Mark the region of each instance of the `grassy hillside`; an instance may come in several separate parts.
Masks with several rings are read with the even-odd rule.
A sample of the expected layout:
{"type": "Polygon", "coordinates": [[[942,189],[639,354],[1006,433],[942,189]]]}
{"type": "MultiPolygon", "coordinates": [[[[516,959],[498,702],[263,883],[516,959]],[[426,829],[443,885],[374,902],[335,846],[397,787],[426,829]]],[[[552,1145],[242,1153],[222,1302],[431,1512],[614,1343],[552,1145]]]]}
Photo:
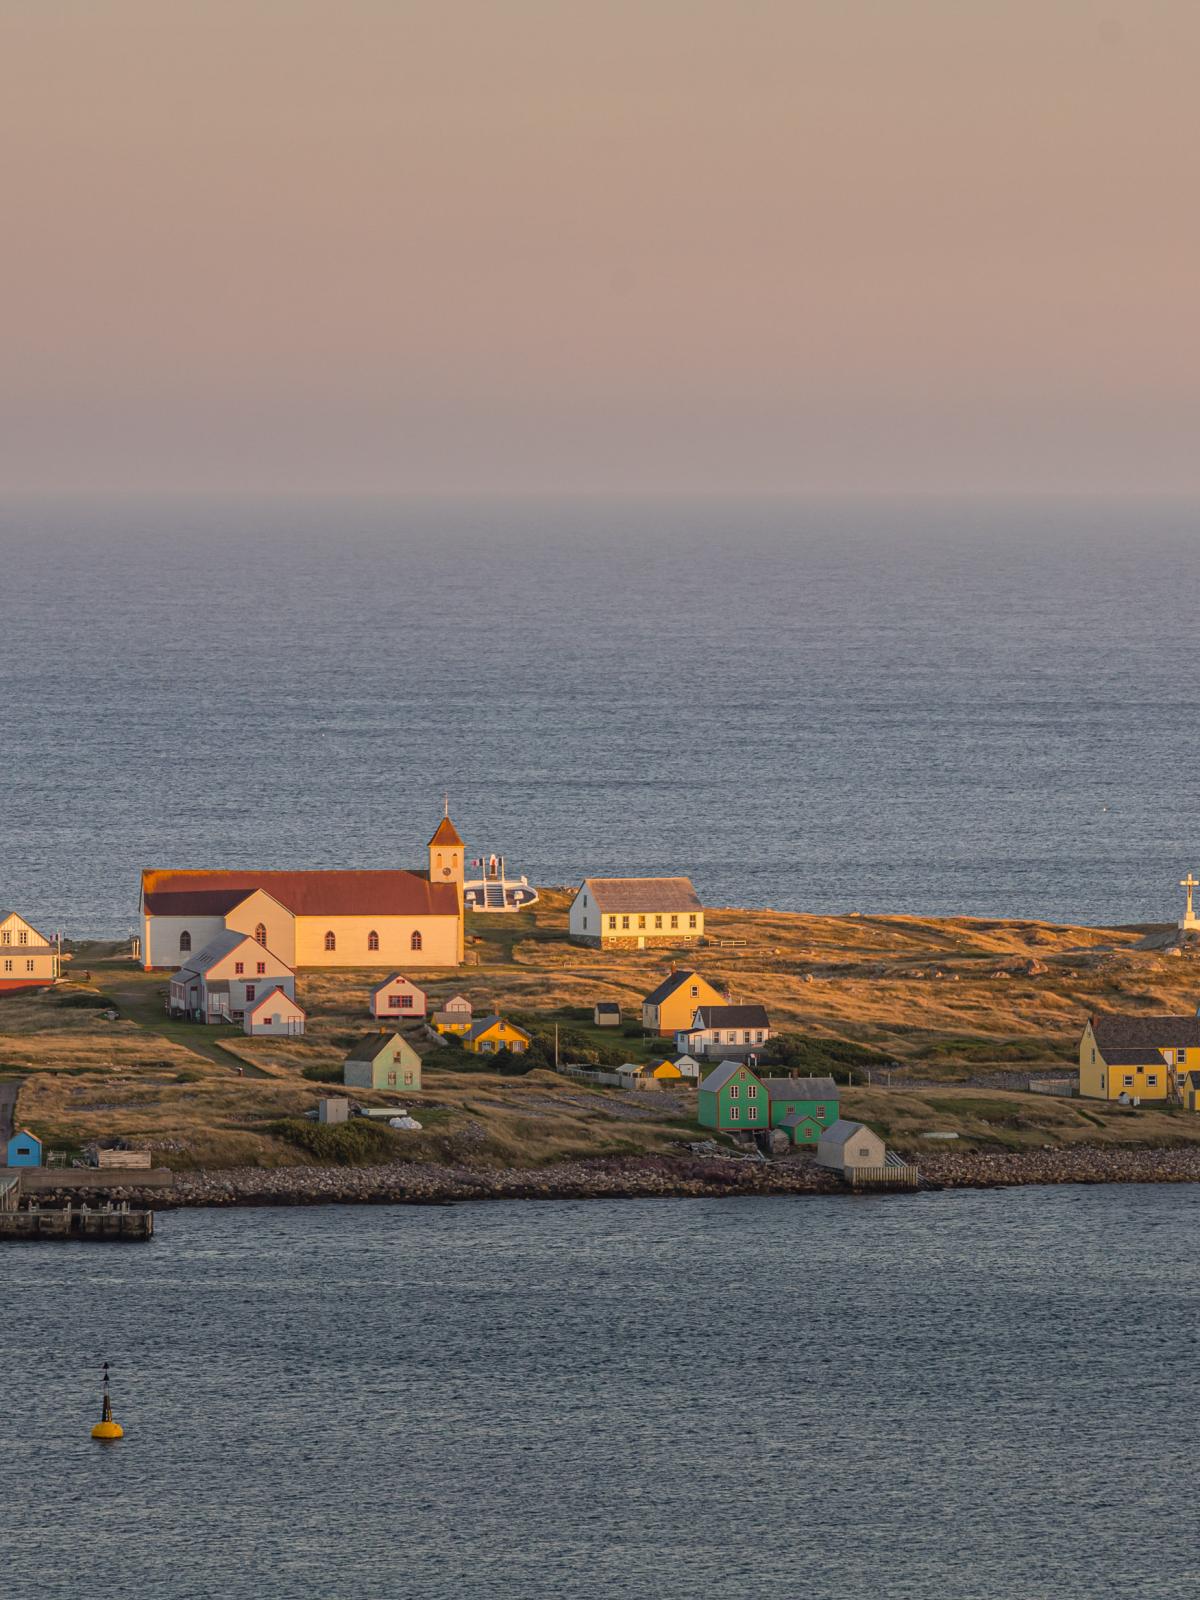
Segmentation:
{"type": "MultiPolygon", "coordinates": [[[[895,1062],[890,1089],[857,1081],[844,1100],[846,1112],[872,1122],[900,1149],[932,1148],[920,1136],[936,1129],[962,1135],[958,1148],[1017,1148],[1076,1143],[1175,1143],[1200,1139],[1200,1119],[1169,1111],[1131,1111],[971,1085],[1012,1070],[1070,1069],[1082,1021],[1091,1009],[1193,1011],[1196,1003],[1194,958],[1167,954],[1152,929],[1076,929],[1025,921],[803,916],[774,912],[714,911],[708,917],[711,940],[702,950],[676,952],[740,999],[764,1001],[776,1025],[821,1046],[858,1045],[877,1062],[895,1062]]],[[[370,1023],[366,1002],[375,973],[301,973],[298,987],[310,1021],[304,1039],[273,1041],[165,1019],[165,975],[142,973],[107,945],[76,949],[68,982],[49,994],[0,998],[0,1076],[24,1076],[18,1114],[54,1144],[76,1149],[90,1139],[118,1135],[155,1150],[171,1165],[289,1164],[317,1159],[380,1159],[377,1146],[316,1149],[301,1117],[338,1072],[345,1049],[370,1023]]],[[[472,1063],[413,1034],[425,1058],[425,1090],[407,1102],[424,1125],[422,1133],[380,1135],[399,1157],[478,1164],[532,1165],[575,1156],[669,1150],[694,1136],[694,1096],[593,1089],[540,1070],[518,1078],[469,1069],[472,1063]]],[[[516,1016],[550,1042],[558,1024],[562,1057],[642,1059],[665,1045],[640,1033],[640,1000],[669,967],[672,952],[608,955],[566,942],[566,894],[547,890],[537,908],[515,917],[469,918],[467,969],[414,975],[438,998],[461,988],[477,1006],[516,1016]],[[591,1005],[600,998],[620,1001],[626,1024],[622,1030],[592,1028],[591,1005]]],[[[356,1098],[382,1104],[404,1098],[364,1093],[356,1098]]]]}

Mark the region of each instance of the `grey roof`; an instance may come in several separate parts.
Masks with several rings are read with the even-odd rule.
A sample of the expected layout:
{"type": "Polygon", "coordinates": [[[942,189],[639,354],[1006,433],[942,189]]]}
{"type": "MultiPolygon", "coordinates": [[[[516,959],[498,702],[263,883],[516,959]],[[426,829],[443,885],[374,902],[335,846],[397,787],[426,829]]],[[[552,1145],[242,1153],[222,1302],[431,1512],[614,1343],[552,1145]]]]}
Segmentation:
{"type": "Polygon", "coordinates": [[[690,1028],[682,1031],[694,1031],[699,1028],[769,1028],[769,1018],[765,1007],[760,1004],[698,1006],[690,1028]]]}
{"type": "MultiPolygon", "coordinates": [[[[505,1020],[498,1014],[492,1014],[474,1021],[463,1037],[468,1040],[474,1040],[493,1026],[505,1020]]],[[[514,1027],[527,1038],[531,1037],[521,1025],[509,1022],[509,1026],[514,1027]]]]}
{"type": "Polygon", "coordinates": [[[700,974],[690,969],[678,969],[671,973],[649,994],[644,999],[643,1004],[659,1005],[683,985],[697,979],[702,982],[708,982],[700,974]]]}
{"type": "Polygon", "coordinates": [[[372,997],[376,996],[395,982],[402,981],[424,998],[426,993],[402,972],[397,971],[392,973],[372,990],[372,997]]]}
{"type": "Polygon", "coordinates": [[[602,1012],[615,1012],[619,1014],[621,1009],[619,1002],[611,1001],[597,1001],[595,1004],[595,1010],[602,1012]]]}
{"type": "Polygon", "coordinates": [[[778,1125],[788,1127],[794,1127],[807,1122],[811,1122],[820,1126],[819,1119],[808,1113],[792,1110],[780,1120],[778,1125]]]}
{"type": "Polygon", "coordinates": [[[802,1100],[825,1101],[838,1101],[840,1096],[838,1087],[830,1076],[801,1078],[763,1078],[769,1099],[781,1101],[802,1100]]]}
{"type": "Polygon", "coordinates": [[[738,1061],[723,1061],[716,1066],[711,1073],[700,1082],[699,1089],[703,1091],[719,1091],[737,1073],[745,1067],[745,1063],[738,1061]]]}
{"type": "Polygon", "coordinates": [[[249,938],[253,943],[252,936],[244,932],[230,929],[224,929],[218,933],[198,952],[190,956],[180,969],[181,974],[190,972],[202,976],[249,938]]]}
{"type": "Polygon", "coordinates": [[[586,878],[583,885],[589,890],[598,909],[603,912],[701,911],[703,906],[690,880],[685,877],[649,877],[645,878],[586,878]]]}
{"type": "Polygon", "coordinates": [[[1094,1013],[1090,1019],[1093,1032],[1101,1052],[1108,1060],[1108,1050],[1136,1050],[1200,1046],[1200,1016],[1195,1014],[1140,1016],[1112,1013],[1094,1013]]]}
{"type": "Polygon", "coordinates": [[[370,1034],[359,1040],[344,1058],[348,1062],[354,1061],[373,1062],[387,1049],[394,1047],[398,1040],[402,1047],[412,1048],[400,1033],[389,1031],[382,1031],[370,1034]]]}
{"type": "Polygon", "coordinates": [[[1112,1067],[1137,1066],[1161,1066],[1165,1064],[1165,1058],[1161,1050],[1152,1048],[1124,1049],[1114,1049],[1110,1047],[1101,1051],[1105,1064],[1112,1067]]]}
{"type": "Polygon", "coordinates": [[[820,1144],[842,1148],[855,1137],[864,1132],[872,1133],[873,1137],[878,1137],[861,1122],[839,1118],[825,1130],[821,1137],[820,1144]]]}

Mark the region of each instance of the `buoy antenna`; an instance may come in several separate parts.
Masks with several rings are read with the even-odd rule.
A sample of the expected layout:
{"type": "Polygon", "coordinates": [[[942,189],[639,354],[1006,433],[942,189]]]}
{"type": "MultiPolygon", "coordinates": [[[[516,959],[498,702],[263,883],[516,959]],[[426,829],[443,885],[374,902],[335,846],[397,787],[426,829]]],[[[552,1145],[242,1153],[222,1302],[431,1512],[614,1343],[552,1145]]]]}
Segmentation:
{"type": "Polygon", "coordinates": [[[101,1420],[91,1431],[91,1438],[104,1441],[114,1441],[123,1437],[123,1428],[113,1420],[111,1404],[109,1372],[109,1363],[105,1361],[102,1367],[102,1413],[101,1420]]]}

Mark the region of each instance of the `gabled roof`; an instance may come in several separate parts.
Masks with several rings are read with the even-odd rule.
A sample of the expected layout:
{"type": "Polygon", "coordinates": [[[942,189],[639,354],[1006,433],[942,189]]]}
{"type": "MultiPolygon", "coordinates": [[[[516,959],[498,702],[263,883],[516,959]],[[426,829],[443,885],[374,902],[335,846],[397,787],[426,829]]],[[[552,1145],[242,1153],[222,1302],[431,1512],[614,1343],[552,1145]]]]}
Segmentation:
{"type": "Polygon", "coordinates": [[[401,1034],[390,1031],[383,1031],[368,1035],[358,1041],[343,1059],[348,1062],[374,1062],[385,1050],[396,1048],[397,1042],[402,1049],[413,1050],[401,1034]]]}
{"type": "Polygon", "coordinates": [[[276,984],[265,994],[250,1006],[250,1016],[254,1015],[277,996],[285,1003],[304,1015],[303,1009],[280,985],[276,984]]]}
{"type": "Polygon", "coordinates": [[[1200,1017],[1194,1014],[1142,1016],[1103,1012],[1094,1014],[1089,1018],[1098,1047],[1108,1061],[1108,1050],[1141,1050],[1200,1046],[1200,1017]]]}
{"type": "Polygon", "coordinates": [[[703,906],[689,878],[684,877],[644,878],[586,878],[582,886],[588,889],[598,909],[602,912],[702,911],[703,906]]]}
{"type": "Polygon", "coordinates": [[[838,1087],[830,1076],[802,1078],[762,1078],[769,1099],[784,1102],[800,1100],[825,1101],[838,1101],[840,1097],[838,1087]]]}
{"type": "Polygon", "coordinates": [[[658,987],[646,996],[643,1003],[649,1005],[660,1005],[681,987],[694,981],[705,984],[716,992],[721,992],[699,973],[689,969],[679,969],[669,974],[658,987]]]}
{"type": "MultiPolygon", "coordinates": [[[[498,1014],[491,1014],[475,1021],[463,1037],[468,1040],[473,1041],[496,1026],[507,1021],[498,1014]]],[[[527,1031],[517,1024],[508,1021],[507,1025],[527,1039],[531,1038],[527,1031]]]]}
{"type": "Polygon", "coordinates": [[[464,842],[446,814],[440,822],[429,842],[430,847],[435,845],[452,846],[463,846],[464,842]]]}
{"type": "Polygon", "coordinates": [[[250,935],[236,930],[224,929],[213,936],[201,950],[192,955],[181,965],[177,981],[182,980],[184,974],[205,975],[222,960],[231,955],[242,946],[247,944],[260,954],[255,960],[261,959],[263,955],[270,956],[275,963],[290,972],[290,967],[250,935]]]}
{"type": "Polygon", "coordinates": [[[618,1001],[595,1001],[594,1010],[605,1013],[620,1013],[621,1008],[618,1001]]]}
{"type": "Polygon", "coordinates": [[[749,1028],[762,1029],[769,1028],[769,1018],[764,1006],[756,1004],[742,1005],[702,1006],[697,1009],[690,1028],[682,1031],[689,1032],[712,1028],[749,1028]]]}
{"type": "MultiPolygon", "coordinates": [[[[15,919],[40,941],[43,946],[51,947],[51,941],[30,923],[26,918],[16,911],[0,911],[0,926],[11,919],[15,919]]],[[[29,949],[33,947],[26,946],[21,948],[29,949]]]]}
{"type": "Polygon", "coordinates": [[[1143,1066],[1162,1066],[1166,1064],[1162,1050],[1150,1048],[1132,1049],[1108,1049],[1102,1050],[1103,1061],[1110,1067],[1143,1066]]]}
{"type": "Polygon", "coordinates": [[[442,1010],[461,1010],[469,1013],[473,1011],[473,1004],[464,994],[456,993],[445,999],[442,1003],[442,1010]]]}
{"type": "Polygon", "coordinates": [[[869,1133],[874,1137],[879,1137],[863,1123],[839,1118],[825,1130],[821,1137],[820,1145],[842,1148],[854,1138],[864,1132],[869,1133]]]}
{"type": "Polygon", "coordinates": [[[22,1126],[13,1130],[13,1134],[9,1137],[13,1139],[20,1137],[31,1139],[36,1143],[41,1144],[42,1142],[39,1137],[26,1127],[22,1126]]]}
{"type": "Polygon", "coordinates": [[[811,1114],[798,1111],[793,1109],[780,1119],[779,1126],[788,1127],[794,1127],[809,1123],[815,1126],[821,1126],[819,1120],[811,1114]]]}
{"type": "Polygon", "coordinates": [[[419,874],[404,870],[304,870],[298,871],[146,869],[142,874],[142,902],[151,915],[223,915],[260,888],[297,916],[458,915],[457,891],[453,884],[433,884],[419,874]]]}
{"type": "Polygon", "coordinates": [[[744,1069],[758,1082],[757,1076],[741,1061],[723,1061],[716,1066],[711,1073],[700,1082],[698,1090],[714,1092],[719,1091],[738,1073],[744,1069]]]}
{"type": "Polygon", "coordinates": [[[373,999],[394,984],[400,983],[425,999],[425,992],[403,973],[398,971],[392,973],[371,991],[373,999]]]}

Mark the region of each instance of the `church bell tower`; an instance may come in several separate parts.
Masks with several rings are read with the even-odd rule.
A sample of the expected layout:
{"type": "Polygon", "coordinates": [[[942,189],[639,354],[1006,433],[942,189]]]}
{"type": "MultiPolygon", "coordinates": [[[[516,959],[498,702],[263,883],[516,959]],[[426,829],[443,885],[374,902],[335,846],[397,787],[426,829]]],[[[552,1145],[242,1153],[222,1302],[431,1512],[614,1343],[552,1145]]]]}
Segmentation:
{"type": "Polygon", "coordinates": [[[444,815],[428,844],[429,862],[429,881],[433,884],[452,884],[456,890],[459,910],[458,961],[462,963],[465,951],[464,932],[464,843],[448,815],[448,795],[444,802],[444,815]]]}

